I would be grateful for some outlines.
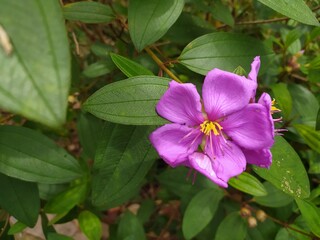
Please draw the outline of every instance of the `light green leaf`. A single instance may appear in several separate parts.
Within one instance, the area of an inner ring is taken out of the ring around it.
[[[260,204],[261,205],[269,207],[281,207],[287,205],[293,201],[293,198],[289,195],[280,190],[272,185],[272,184],[268,182],[264,182],[263,184],[265,188],[267,191],[267,195],[265,196],[258,196],[254,198],[256,202]]]
[[[282,14],[299,22],[310,25],[319,26],[319,22],[315,16],[315,15],[303,0],[276,0],[278,1],[270,0],[257,0],[260,2],[271,8],[276,11]]]
[[[58,146],[52,141],[40,133],[33,130],[22,127],[10,126],[0,126],[0,172],[13,177],[28,181],[32,181],[40,183],[47,183],[51,184],[68,182],[81,176],[82,172],[81,168],[78,162],[62,148]]]
[[[182,11],[184,4],[183,0],[132,0],[129,2],[128,13],[129,31],[132,40],[137,50],[140,51],[145,47],[155,42],[163,36],[174,23],[178,18]]]
[[[315,128],[306,125],[300,124],[295,124],[294,127],[302,137],[308,146],[315,151],[319,153],[320,153],[320,131],[317,131],[313,129]]]
[[[183,218],[182,229],[184,235],[186,239],[191,239],[203,230],[209,223],[213,218],[218,207],[219,203],[223,196],[223,192],[221,190],[209,189],[204,189],[194,196],[190,202],[186,210]]]
[[[92,64],[86,67],[82,73],[85,77],[90,78],[94,78],[102,76],[107,74],[111,72],[114,68],[115,67],[111,59],[104,59],[106,60],[99,61]]]
[[[141,65],[127,58],[117,54],[111,53],[110,55],[112,59],[112,60],[121,71],[128,77],[132,77],[140,75],[154,75],[152,72]]]
[[[94,214],[89,211],[86,210],[81,212],[78,218],[79,224],[81,229],[86,236],[91,240],[100,240],[102,236],[102,226],[99,218]]]
[[[320,237],[320,210],[317,206],[310,202],[306,200],[295,198],[296,202],[302,215],[310,229],[317,237]]]
[[[233,187],[243,192],[248,193],[254,196],[263,196],[267,195],[267,192],[265,188],[261,182],[258,179],[246,172],[243,172],[242,174],[236,177],[230,179],[228,183],[229,184]]]
[[[261,177],[265,179],[271,183],[276,187],[288,194],[295,197],[301,198],[305,198],[309,196],[310,192],[309,178],[303,165],[298,155],[290,145],[290,144],[286,142],[284,138],[278,136],[275,139],[275,143],[271,150],[273,158],[273,161],[270,169],[262,168],[255,166],[253,168],[256,173]]]
[[[83,109],[102,119],[112,122],[124,124],[137,125],[159,125],[167,123],[163,118],[159,117],[155,110],[155,106],[168,87],[169,79],[153,76],[139,76],[109,84],[95,92],[83,105]]]
[[[272,91],[275,97],[276,103],[279,105],[275,107],[279,108],[282,112],[280,113],[283,114],[283,115],[285,119],[289,119],[292,109],[292,100],[289,90],[288,92],[287,84],[283,83],[279,83],[272,86]]]
[[[261,67],[263,68],[267,67],[268,59],[273,56],[273,51],[257,39],[252,38],[245,35],[229,33],[220,32],[204,35],[194,40],[185,47],[178,59],[180,63],[184,65],[193,71],[204,75],[213,68],[217,68],[231,72],[240,65],[249,73],[251,63],[255,56],[260,56],[262,62]]]
[[[130,199],[139,189],[144,178],[157,156],[149,141],[148,136],[154,128],[143,126],[136,126],[122,125],[107,123],[103,132],[104,138],[98,146],[93,168],[92,199],[94,205],[101,208],[110,208],[118,205]]]
[[[120,240],[130,239],[133,240],[146,240],[146,239],[143,227],[141,223],[137,217],[130,212],[127,211],[122,217],[119,224],[117,234],[117,239]]]
[[[226,216],[223,220],[219,226],[216,235],[215,240],[224,240],[228,239],[237,240],[244,240],[247,232],[247,225],[244,219],[241,217],[239,212],[233,212]]]
[[[310,126],[315,126],[315,124],[317,116],[317,112],[319,108],[319,104],[317,99],[313,94],[313,93],[306,88],[298,84],[288,84],[288,89],[292,97],[293,104],[292,113],[292,118],[296,120],[294,121],[297,123],[301,123],[306,124]]]
[[[66,116],[67,100],[69,90],[70,80],[71,61],[68,41],[64,21],[59,3],[59,1],[53,0],[40,1],[36,0],[29,0],[27,4],[23,1],[0,0],[0,23],[8,34],[14,47],[12,52],[8,57],[0,47],[0,77],[1,81],[0,90],[0,107],[9,111],[20,114],[32,120],[37,121],[50,127],[57,128],[61,126],[65,121]]]
[[[81,2],[70,3],[63,6],[63,14],[66,20],[80,21],[86,23],[107,23],[113,20],[114,16],[112,12],[112,10],[110,6],[98,2],[94,2],[85,1]]]
[[[17,221],[19,222],[17,222],[9,228],[8,235],[12,235],[22,232],[26,227],[27,229],[27,225],[24,224],[24,223]]]
[[[30,227],[33,227],[37,221],[40,208],[40,201],[38,189],[36,183],[27,182],[4,175],[0,173],[0,188],[2,193],[0,199],[0,207],[7,211],[11,215],[13,216],[21,222]]]

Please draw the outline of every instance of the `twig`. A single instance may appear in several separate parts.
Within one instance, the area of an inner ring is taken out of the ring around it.
[[[182,81],[171,72],[164,64],[152,51],[149,47],[147,47],[144,49],[151,57],[163,71],[167,73],[169,77],[170,77],[174,80],[180,83],[182,83]]]
[[[79,57],[80,55],[80,51],[79,44],[76,37],[75,33],[72,31],[72,37],[75,44],[75,47],[76,53]]]

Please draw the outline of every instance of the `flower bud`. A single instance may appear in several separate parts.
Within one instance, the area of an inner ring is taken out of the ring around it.
[[[242,207],[240,211],[241,216],[246,218],[247,217],[251,216],[251,212],[248,208]]]
[[[262,210],[257,210],[256,215],[257,220],[261,222],[264,222],[266,220],[267,216],[267,214]]]
[[[251,216],[249,216],[247,220],[248,224],[249,227],[252,228],[256,227],[257,225],[257,221],[255,217]]]

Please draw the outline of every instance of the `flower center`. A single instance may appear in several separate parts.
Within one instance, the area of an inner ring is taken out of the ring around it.
[[[220,133],[223,128],[219,123],[210,121],[209,120],[205,120],[201,125],[200,123],[200,131],[204,133],[206,135],[210,135],[210,132],[213,131],[213,134],[216,136],[220,135]]]
[[[276,103],[275,99],[274,98],[271,103],[271,110],[272,114],[274,112],[280,112],[281,110],[274,106]]]

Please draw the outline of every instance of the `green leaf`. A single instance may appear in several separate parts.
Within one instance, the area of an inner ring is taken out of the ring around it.
[[[316,125],[316,130],[319,131],[320,129],[320,107],[317,114]]]
[[[229,8],[221,3],[221,1],[215,1],[214,4],[214,6],[210,8],[210,12],[211,12],[213,17],[218,20],[232,27],[234,26],[234,21],[233,17]]]
[[[48,236],[47,240],[73,240],[73,238],[59,234],[55,233],[49,233]]]
[[[63,13],[64,17],[68,20],[79,21],[86,23],[107,23],[112,21],[114,17],[112,10],[110,6],[96,2],[82,1],[84,2],[80,2],[70,3],[63,6]]]
[[[37,221],[40,208],[40,201],[38,189],[36,183],[27,182],[4,175],[0,173],[0,188],[2,193],[0,199],[0,204],[1,208],[5,209],[8,213],[16,218],[16,219],[30,227],[33,227]]]
[[[313,129],[315,128],[306,125],[300,124],[295,124],[294,127],[302,137],[308,146],[315,151],[319,153],[320,153],[320,131],[317,131]]]
[[[265,188],[267,191],[267,195],[265,196],[258,196],[254,198],[256,202],[260,204],[261,205],[269,207],[281,207],[287,205],[293,201],[293,198],[289,195],[280,190],[272,185],[272,184],[268,182],[264,182],[263,184]]]
[[[78,162],[62,148],[58,146],[51,140],[45,136],[33,130],[22,127],[10,126],[0,126],[0,172],[13,177],[28,181],[32,181],[42,183],[47,183],[51,184],[68,182],[81,176],[82,171]]]
[[[86,210],[81,212],[78,218],[79,224],[81,229],[86,236],[91,240],[100,240],[102,235],[102,226],[99,218],[94,214],[89,211]]]
[[[275,143],[271,150],[273,158],[273,162],[270,169],[262,168],[256,167],[258,166],[253,166],[253,170],[261,177],[273,184],[273,185],[289,195],[300,198],[304,198],[308,197],[310,193],[310,189],[308,176],[299,156],[290,145],[284,138],[278,136],[275,139]]]
[[[143,227],[141,223],[137,217],[130,212],[127,211],[122,217],[119,224],[117,234],[117,239],[120,240],[130,239],[131,240],[146,240],[146,239]]]
[[[112,53],[110,55],[112,59],[112,60],[119,69],[128,77],[132,77],[140,75],[154,75],[151,71],[147,69],[143,66],[125,57]]]
[[[282,14],[299,22],[310,25],[319,26],[319,23],[315,15],[303,0],[276,0],[278,1],[270,0],[257,0],[260,2],[271,8],[276,11]]]
[[[239,212],[234,212],[226,216],[223,220],[219,226],[216,235],[215,240],[224,240],[228,239],[237,240],[244,240],[247,232],[247,225],[244,219],[240,216]]]
[[[3,26],[10,38],[14,47],[13,52],[8,56],[0,49],[0,77],[1,81],[0,92],[0,107],[9,111],[20,114],[30,119],[54,128],[58,128],[65,122],[67,103],[67,99],[69,91],[71,68],[71,61],[68,41],[64,22],[60,6],[59,1],[53,0],[40,1],[36,0],[30,0],[27,5],[22,1],[0,0],[0,24]]]
[[[301,199],[295,198],[296,202],[302,215],[310,229],[317,237],[320,237],[320,209],[312,203],[308,201]]]
[[[182,226],[182,230],[184,235],[186,239],[191,239],[203,230],[209,223],[213,218],[218,207],[219,203],[223,196],[223,192],[220,190],[208,189],[204,189],[194,196],[190,202],[184,214]]]
[[[256,178],[250,174],[245,172],[242,173],[242,174],[236,177],[230,179],[228,183],[229,184],[233,187],[243,192],[248,193],[254,196],[263,196],[267,195],[267,192],[265,188],[261,182]]]
[[[267,67],[268,59],[273,56],[273,51],[257,39],[252,38],[245,35],[230,33],[218,32],[204,35],[194,40],[185,47],[178,59],[180,63],[184,65],[191,70],[204,75],[213,68],[217,68],[231,72],[240,65],[249,73],[251,63],[255,56],[260,56],[262,62],[261,67]]]
[[[317,112],[319,108],[319,104],[317,98],[306,88],[298,84],[288,84],[288,89],[291,95],[293,103],[292,114],[292,118],[295,119],[295,122],[300,123],[306,124],[310,126],[315,126],[315,124],[317,116]]]
[[[86,67],[82,73],[85,77],[90,78],[94,78],[99,77],[105,75],[109,73],[114,69],[114,65],[110,58],[105,60],[96,62]]]
[[[184,0],[155,0],[151,1],[147,0],[132,0],[129,2],[128,13],[129,31],[132,40],[137,50],[140,51],[145,47],[155,42],[161,38],[168,30],[174,23],[178,18],[182,11],[184,4]]]
[[[276,103],[280,106],[276,106],[282,111],[281,114],[283,114],[283,115],[285,119],[289,119],[292,109],[292,100],[289,90],[288,92],[287,84],[283,83],[279,83],[272,86],[272,91],[275,97],[276,101]]]
[[[299,39],[302,33],[301,32],[299,29],[294,29],[290,31],[286,34],[286,35],[284,43],[285,43],[285,47],[287,48]]]
[[[48,213],[63,214],[68,212],[74,207],[78,204],[80,204],[85,198],[87,190],[87,186],[86,183],[79,184],[74,186],[73,186],[66,190],[60,193],[50,200],[46,204],[44,209],[46,213]]]
[[[92,199],[94,205],[103,208],[110,208],[118,205],[130,199],[138,190],[145,176],[156,158],[156,154],[149,141],[148,136],[154,128],[142,126],[116,125],[118,124],[107,123],[104,130],[103,134],[105,137],[98,146],[93,168]]]
[[[151,215],[155,210],[156,208],[154,200],[149,199],[145,199],[147,200],[142,201],[138,211],[137,216],[140,221],[142,224],[146,223],[149,219]]]
[[[17,222],[9,228],[8,235],[12,235],[22,232],[26,227],[27,229],[27,225],[24,224],[24,223],[17,221],[19,222]]]
[[[124,124],[137,125],[159,125],[167,123],[163,118],[159,117],[155,110],[155,106],[168,87],[169,79],[153,76],[138,76],[110,84],[100,89],[91,96],[89,98],[83,105],[83,109],[102,119],[112,122]]]

